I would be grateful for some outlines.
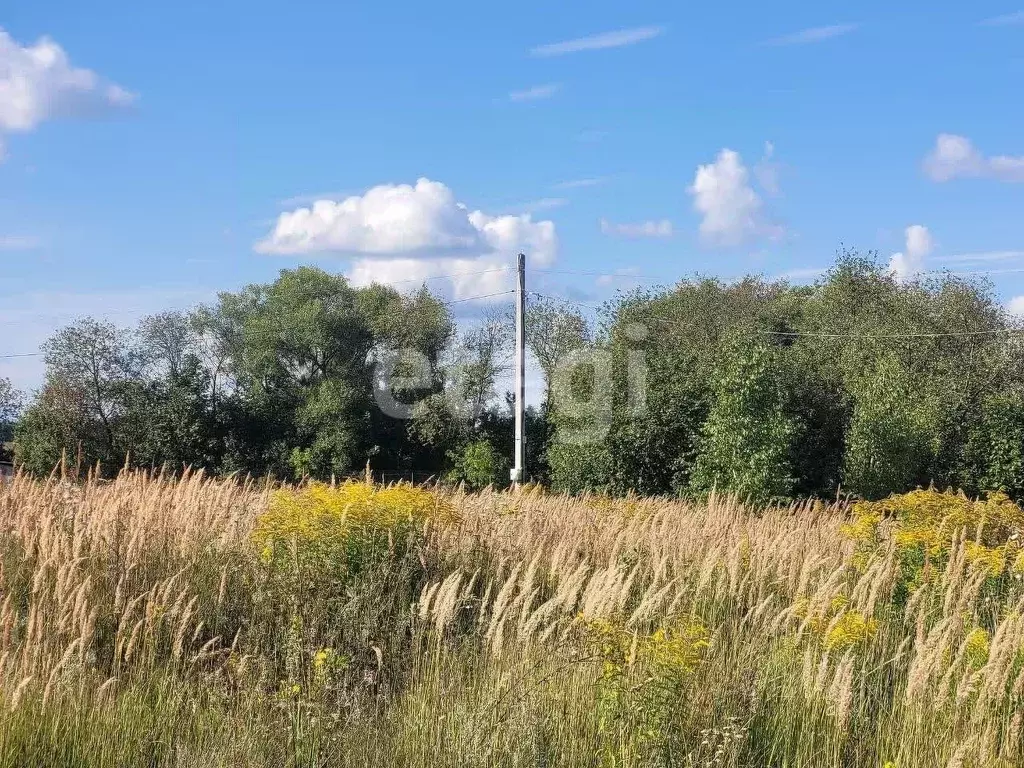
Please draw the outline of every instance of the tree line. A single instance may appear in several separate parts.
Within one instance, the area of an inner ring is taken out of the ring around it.
[[[984,281],[948,275],[899,282],[873,257],[844,252],[830,271],[809,287],[752,277],[729,283],[710,278],[618,294],[591,323],[574,304],[545,298],[529,302],[526,338],[543,377],[543,401],[527,415],[528,472],[557,491],[700,495],[719,488],[759,501],[847,493],[871,499],[929,484],[1024,495],[1024,351],[1016,324]],[[511,362],[512,322],[502,313],[460,330],[447,305],[424,288],[408,295],[380,285],[353,287],[341,276],[305,266],[281,272],[275,281],[221,294],[213,305],[146,317],[132,330],[86,318],[58,331],[45,345],[46,381],[25,403],[0,379],[0,428],[19,465],[42,475],[62,463],[114,472],[125,464],[154,468],[206,467],[210,472],[327,478],[359,471],[369,463],[375,471],[427,473],[476,486],[507,483],[512,437],[510,398],[499,386]],[[403,413],[392,413],[385,403],[401,404]]]

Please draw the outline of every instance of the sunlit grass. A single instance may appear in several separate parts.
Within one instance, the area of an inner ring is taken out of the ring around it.
[[[353,483],[285,489],[192,475],[173,480],[131,473],[110,482],[17,479],[0,487],[0,766],[730,766],[988,767],[1018,765],[1024,684],[1024,590],[1019,572],[1022,511],[1002,496],[977,502],[928,490],[851,510],[816,503],[758,511],[715,495],[701,505],[658,499],[553,496],[540,491],[473,494]]]

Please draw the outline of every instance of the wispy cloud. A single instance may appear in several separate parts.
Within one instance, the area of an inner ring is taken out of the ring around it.
[[[552,188],[562,190],[585,188],[597,186],[605,183],[606,177],[593,177],[565,181],[554,184]]]
[[[770,195],[776,198],[780,193],[779,181],[780,165],[774,158],[775,149],[772,142],[766,140],[762,158],[753,168],[754,175],[761,187]]]
[[[858,29],[860,25],[855,23],[833,25],[809,28],[768,40],[764,45],[779,46],[800,45],[821,42],[848,34]]]
[[[0,27],[0,162],[4,157],[4,144],[6,135],[33,131],[42,123],[62,117],[84,117],[122,110],[134,103],[136,96],[122,87],[103,78],[91,70],[73,66],[66,51],[52,39],[44,36],[31,45],[22,45]]]
[[[777,275],[777,279],[791,281],[795,282],[800,281],[813,280],[821,276],[827,272],[827,268],[821,267],[809,267],[807,268],[798,268],[786,271]]]
[[[531,49],[529,53],[534,57],[551,57],[587,51],[629,46],[652,39],[662,34],[666,29],[661,26],[644,26],[634,28],[624,29],[537,46]]]
[[[619,268],[612,273],[598,275],[594,283],[599,287],[608,287],[613,285],[617,285],[621,286],[623,283],[636,284],[639,271],[636,267]]]
[[[549,84],[538,85],[526,89],[509,92],[508,99],[513,102],[522,102],[539,100],[549,98],[556,94],[562,86],[558,83],[547,83]]]
[[[0,235],[0,251],[24,251],[37,249],[41,247],[42,241],[39,237],[23,235],[9,236],[4,236]]]
[[[1007,182],[1024,182],[1024,155],[984,155],[967,137],[951,134],[940,134],[936,140],[935,146],[924,159],[923,168],[926,174],[934,182],[944,182],[959,178],[989,178]]]
[[[547,197],[522,203],[508,208],[506,212],[518,214],[533,213],[563,207],[569,203],[569,199],[562,197]]]
[[[982,26],[1005,26],[1024,25],[1024,10],[1022,10],[985,19],[978,23]]]
[[[602,218],[599,223],[600,230],[603,234],[634,238],[651,237],[658,237],[663,238],[672,236],[674,231],[672,222],[666,219],[658,220],[649,220],[637,223],[614,223]]]
[[[1020,259],[1024,259],[1024,250],[1005,250],[1003,251],[996,251],[960,254],[939,258],[935,260],[944,263],[962,264],[1002,262]]]

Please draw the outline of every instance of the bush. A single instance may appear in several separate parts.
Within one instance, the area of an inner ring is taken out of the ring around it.
[[[502,487],[508,485],[510,464],[506,457],[498,453],[492,444],[486,440],[480,440],[470,443],[460,452],[450,456],[454,464],[447,476],[447,481],[455,483],[464,483],[469,489],[478,490],[491,485]]]
[[[299,490],[279,490],[272,498],[267,512],[258,519],[253,535],[254,541],[260,546],[265,562],[281,566],[330,572],[333,577],[342,582],[387,559],[400,559],[414,543],[425,523],[435,518],[450,518],[453,512],[438,496],[426,490],[403,484],[382,488],[359,482],[345,482],[338,487],[315,482]]]
[[[789,458],[796,429],[792,420],[784,411],[784,394],[780,385],[780,371],[774,350],[766,346],[734,340],[716,377],[711,408],[703,429],[701,448],[691,478],[692,489],[701,494],[716,489],[734,493],[753,502],[761,503],[788,496],[794,486]]]
[[[926,484],[928,467],[932,457],[936,432],[928,405],[911,386],[910,374],[893,359],[884,359],[858,385],[854,397],[855,404],[846,437],[846,451],[844,459],[844,482],[849,491],[868,499],[878,499],[890,494],[906,492],[918,484]]]
[[[1024,572],[1024,548],[1020,539],[1024,532],[1024,510],[1001,492],[991,493],[985,500],[971,500],[961,493],[918,490],[876,502],[859,502],[853,506],[853,521],[842,528],[843,533],[858,544],[859,562],[864,562],[869,555],[883,550],[891,539],[900,555],[906,589],[926,580],[945,567],[962,531],[968,534],[963,553],[968,561],[985,570],[992,577],[1002,576],[1008,569]]]
[[[283,665],[287,685],[298,685],[299,670],[308,670],[318,652],[327,649],[346,658],[365,656],[371,643],[385,649],[388,659],[397,659],[406,640],[409,618],[406,609],[418,591],[428,565],[423,553],[426,528],[433,522],[454,519],[454,511],[438,494],[406,484],[383,487],[348,481],[336,487],[316,482],[296,490],[281,490],[273,495],[267,511],[257,519],[252,537],[265,567],[264,589],[267,602],[274,607],[269,635],[289,638],[282,648],[271,649]]]
[[[590,491],[605,491],[609,484],[612,465],[611,453],[605,445],[582,445],[560,442],[556,440],[549,449],[548,460],[551,486],[554,491],[575,494]]]

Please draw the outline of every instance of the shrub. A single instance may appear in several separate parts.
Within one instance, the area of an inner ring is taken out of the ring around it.
[[[253,534],[265,562],[286,566],[329,570],[338,578],[344,581],[385,558],[401,558],[424,525],[434,518],[450,518],[453,514],[451,508],[432,492],[405,483],[382,488],[359,482],[345,482],[337,487],[315,482],[299,490],[280,490],[272,498],[267,511],[257,521]]]
[[[397,659],[407,639],[408,606],[419,589],[427,563],[422,553],[425,531],[432,521],[451,520],[455,513],[438,494],[406,484],[381,487],[357,482],[347,482],[335,487],[315,482],[301,488],[281,490],[272,496],[267,511],[257,519],[252,536],[265,566],[265,591],[268,604],[275,606],[270,634],[290,638],[283,648],[273,649],[286,675],[281,684],[290,687],[305,681],[305,673],[318,650],[328,647],[349,658],[366,657],[371,644],[384,648],[388,659]]]
[[[506,457],[498,453],[492,444],[485,439],[469,443],[461,452],[449,455],[454,464],[447,476],[448,481],[456,483],[465,483],[468,489],[478,490],[491,485],[503,487],[509,483],[509,462]]]
[[[911,585],[927,578],[931,569],[944,567],[956,540],[965,528],[969,539],[964,547],[967,559],[995,576],[1002,575],[1010,565],[1019,570],[1024,569],[1024,555],[1020,540],[1024,527],[1024,510],[1001,492],[990,493],[984,500],[971,500],[961,493],[918,490],[876,502],[859,502],[852,507],[853,520],[841,527],[844,535],[858,543],[858,554],[861,559],[884,546],[885,540],[891,538],[900,554],[906,576]]]
[[[934,416],[928,403],[913,387],[910,373],[892,359],[883,359],[855,386],[853,412],[845,439],[846,445],[843,474],[845,486],[854,493],[868,499],[878,499],[889,494],[905,492],[920,482],[927,482],[927,470],[934,454],[936,435]]]
[[[551,486],[554,491],[577,494],[589,491],[601,491],[608,488],[612,465],[612,457],[607,447],[603,445],[576,444],[568,442],[560,442],[556,440],[549,449],[548,458]]]
[[[715,381],[711,409],[703,428],[700,449],[691,478],[692,489],[700,494],[715,489],[732,492],[755,503],[761,503],[788,496],[793,486],[789,458],[797,427],[783,409],[783,391],[779,384],[779,367],[775,354],[767,346],[736,341],[731,344]]]
[[[600,756],[602,765],[616,765],[618,755],[638,753],[648,759],[655,759],[669,748],[674,732],[673,721],[682,704],[687,684],[701,665],[709,645],[709,634],[704,625],[692,618],[683,618],[660,627],[650,634],[629,630],[617,621],[588,620],[581,623],[584,646],[601,667],[595,694],[601,741]]]

